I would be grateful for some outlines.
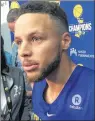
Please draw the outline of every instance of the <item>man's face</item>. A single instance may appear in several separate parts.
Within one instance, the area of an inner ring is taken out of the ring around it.
[[[9,21],[8,26],[11,32],[14,32],[15,22],[10,22]]]
[[[61,50],[62,52],[61,43],[61,38],[58,34],[56,30],[55,24],[53,20],[48,16],[50,15],[44,14],[40,14],[28,13],[30,14],[25,14],[20,16],[16,22],[15,27],[15,40],[18,45],[18,53],[23,67],[25,72],[26,72],[28,79],[28,80],[33,81],[44,79],[46,77],[57,68],[60,62],[61,56]]]

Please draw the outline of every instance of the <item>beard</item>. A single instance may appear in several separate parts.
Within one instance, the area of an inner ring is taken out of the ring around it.
[[[38,75],[33,75],[35,76],[31,75],[33,76],[32,78],[30,74],[30,76],[27,74],[26,73],[27,79],[29,82],[36,82],[41,81],[51,74],[54,70],[56,70],[59,65],[61,60],[61,56],[59,50],[57,55],[50,64],[47,64],[49,65],[45,68],[41,69],[43,71]]]

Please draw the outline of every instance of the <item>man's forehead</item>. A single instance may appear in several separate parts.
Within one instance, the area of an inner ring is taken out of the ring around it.
[[[38,24],[36,23],[41,23],[45,22],[45,23],[49,24],[53,21],[52,20],[48,14],[38,13],[26,13],[22,15],[17,19],[16,24],[17,25],[18,24],[31,23],[33,23],[31,22]]]
[[[16,22],[15,26],[15,30],[17,30],[17,31],[15,31],[17,35],[18,32],[18,28],[20,33],[20,29],[22,32],[22,30],[26,31],[26,29],[28,33],[28,29],[30,31],[33,29],[37,29],[37,28],[41,30],[42,31],[48,31],[49,29],[49,31],[53,29],[52,25],[54,24],[54,23],[48,14],[44,14],[34,13],[26,13],[28,14],[24,14],[19,17]]]

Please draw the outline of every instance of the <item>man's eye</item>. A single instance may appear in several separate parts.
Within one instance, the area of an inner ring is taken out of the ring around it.
[[[23,42],[20,40],[16,42],[17,44],[18,45],[19,45]]]
[[[39,37],[32,37],[32,41],[38,41],[42,39]]]

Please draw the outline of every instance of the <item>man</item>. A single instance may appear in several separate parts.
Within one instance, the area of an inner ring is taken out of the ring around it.
[[[18,13],[19,8],[13,8],[15,9],[11,9],[8,13],[7,18],[8,26],[10,30],[10,31],[14,33],[14,29],[15,23]],[[13,41],[12,46],[12,65],[16,67],[21,67],[21,64],[19,59],[18,58],[18,51],[17,53],[18,48],[16,43],[14,42],[16,41]]]
[[[18,18],[15,25],[15,40],[18,45],[18,51],[20,59],[21,59],[22,65],[27,75],[28,80],[31,82],[35,80],[32,96],[33,102],[33,116],[34,120],[94,120],[94,72],[91,70],[87,68],[79,66],[73,63],[70,59],[67,54],[67,51],[69,47],[71,42],[71,38],[68,31],[68,24],[67,17],[64,11],[55,3],[51,3],[43,1],[32,1],[25,4],[24,4],[20,7]]]
[[[10,31],[14,33],[15,24],[17,17],[19,8],[13,8],[15,9],[11,9],[8,13],[7,18],[8,26],[10,30]],[[13,66],[21,68],[23,72],[23,69],[20,61],[18,57],[18,47],[16,43],[14,42],[16,41],[13,41],[12,48],[12,64]],[[25,87],[27,91],[27,96],[31,96],[32,94],[31,87],[27,82],[27,81],[24,82],[26,82],[25,86]],[[26,76],[25,72],[24,75],[25,76]],[[26,77],[25,79],[26,80]]]

